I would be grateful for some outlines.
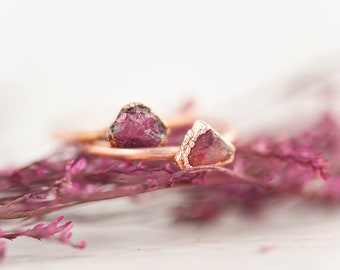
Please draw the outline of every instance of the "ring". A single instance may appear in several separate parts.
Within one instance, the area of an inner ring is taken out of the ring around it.
[[[188,169],[194,167],[208,165],[222,166],[231,163],[234,159],[236,148],[231,142],[217,132],[209,125],[205,122],[201,120],[196,120],[193,125],[192,128],[188,130],[181,145],[179,146],[164,146],[156,147],[134,148],[112,148],[98,144],[86,144],[83,149],[85,153],[96,155],[116,158],[120,159],[143,160],[162,160],[173,159],[176,165],[182,169]]]
[[[58,138],[68,142],[82,142],[109,141],[112,147],[121,148],[138,148],[162,146],[166,144],[169,131],[173,128],[185,127],[192,124],[194,121],[192,114],[186,112],[173,117],[165,122],[150,109],[150,108],[143,104],[134,102],[128,104],[121,109],[116,119],[110,127],[105,129],[95,131],[71,132],[61,132],[53,134]]]

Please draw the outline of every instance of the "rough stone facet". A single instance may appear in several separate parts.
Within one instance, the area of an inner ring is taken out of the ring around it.
[[[216,163],[225,161],[229,159],[233,153],[233,149],[223,141],[223,139],[212,130],[208,130],[207,132],[203,134],[198,137],[188,156],[188,159],[191,166],[195,166],[215,164]]]
[[[159,145],[163,143],[166,137],[167,129],[164,123],[146,106],[141,104],[136,105],[131,107],[123,108],[119,114],[116,120],[110,128],[111,134],[110,134],[113,138],[117,147],[131,148],[148,147],[154,147]]]

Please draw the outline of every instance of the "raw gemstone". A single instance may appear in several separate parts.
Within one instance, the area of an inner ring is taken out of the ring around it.
[[[209,130],[203,134],[198,137],[188,156],[188,159],[191,166],[195,166],[206,165],[214,164],[218,162],[222,162],[229,159],[233,153],[233,149],[224,142],[222,138],[213,131]]]
[[[111,127],[111,133],[118,147],[130,148],[149,147],[154,147],[159,145],[166,139],[167,129],[165,125],[159,118],[159,117],[152,113],[150,109],[144,105],[138,104],[134,106],[122,109],[113,125]]]

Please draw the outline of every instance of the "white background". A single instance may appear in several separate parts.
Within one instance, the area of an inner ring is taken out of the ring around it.
[[[226,115],[231,122],[247,121],[240,116],[242,111],[251,111],[278,92],[279,87],[268,87],[258,92],[263,86],[304,70],[317,68],[319,61],[332,60],[340,47],[340,5],[338,1],[311,0],[301,1],[244,0],[240,1],[0,1],[0,165],[5,166],[27,162],[47,153],[56,146],[49,133],[60,119],[82,111],[93,112],[104,110],[113,112],[105,117],[112,120],[121,106],[132,101],[141,101],[149,105],[162,116],[175,111],[189,98],[197,101],[201,114],[213,116]],[[188,268],[187,263],[203,269],[215,265],[220,267],[262,269],[318,269],[324,265],[336,267],[340,244],[338,229],[340,224],[339,214],[314,216],[314,211],[309,216],[314,226],[307,225],[299,219],[299,212],[276,219],[274,210],[264,224],[236,225],[227,221],[208,230],[189,227],[173,229],[169,218],[156,208],[152,201],[141,207],[122,202],[127,214],[114,219],[81,223],[89,211],[87,207],[80,208],[84,213],[76,224],[78,237],[88,239],[90,245],[86,251],[75,251],[52,244],[21,240],[10,245],[8,257],[3,265],[18,269],[41,266],[72,269],[80,266],[91,269],[100,266],[120,267],[127,265],[141,268],[143,263],[164,268]],[[278,244],[277,250],[264,255],[257,252],[261,245]],[[95,124],[106,123],[102,117]],[[115,205],[112,211],[122,210]],[[291,222],[285,227],[288,218]]]

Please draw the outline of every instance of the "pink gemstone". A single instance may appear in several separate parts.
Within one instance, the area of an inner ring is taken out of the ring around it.
[[[234,150],[229,146],[214,132],[214,131],[210,130],[205,133],[199,136],[189,154],[188,159],[191,166],[195,166],[206,165],[214,164],[218,162],[222,162],[228,160],[231,156]]]
[[[138,104],[138,105],[124,109],[120,112],[115,122],[111,127],[111,133],[118,147],[132,148],[145,147],[152,147],[157,146],[164,141],[167,133],[167,129],[163,122],[156,115],[152,113],[150,109],[144,105]]]

